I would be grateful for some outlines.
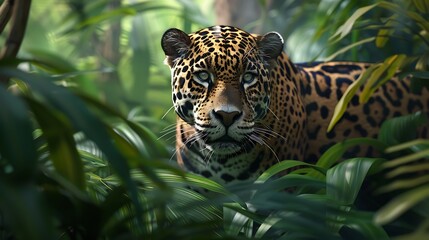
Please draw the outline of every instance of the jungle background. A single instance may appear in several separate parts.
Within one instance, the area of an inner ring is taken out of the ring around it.
[[[171,109],[170,75],[160,44],[162,33],[169,28],[175,27],[190,33],[201,28],[217,24],[233,25],[255,33],[280,32],[286,41],[285,50],[294,62],[337,60],[363,61],[376,63],[340,101],[333,123],[338,120],[356,88],[364,85],[362,103],[397,71],[401,70],[400,78],[412,73],[412,90],[417,92],[428,86],[429,44],[429,0],[368,1],[338,0],[246,0],[179,0],[175,1],[99,0],[47,0],[39,1],[19,0],[2,0],[0,10],[0,180],[0,239],[305,239],[427,239],[429,235],[429,176],[423,172],[428,169],[429,139],[416,139],[415,128],[427,122],[426,114],[418,113],[387,120],[380,131],[378,139],[349,139],[328,149],[315,165],[288,159],[267,170],[257,181],[225,187],[202,177],[183,172],[175,166],[174,143],[174,127],[175,113]],[[370,145],[386,153],[382,158],[341,158],[346,149],[360,145]],[[301,167],[286,176],[276,177],[278,172]],[[205,194],[196,193],[189,186],[207,190]]]

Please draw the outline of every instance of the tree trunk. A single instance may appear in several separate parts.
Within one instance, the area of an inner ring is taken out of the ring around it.
[[[119,76],[117,69],[119,63],[121,58],[120,45],[121,27],[121,23],[120,18],[110,23],[109,27],[106,31],[104,37],[101,47],[101,55],[104,60],[108,63],[107,67],[113,70],[101,73],[100,79],[102,86],[101,86],[104,91],[104,95],[106,102],[113,106],[117,106],[118,101],[121,96],[123,96],[123,91]],[[112,0],[108,5],[108,10],[112,10],[121,7],[121,0]]]
[[[9,59],[15,58],[19,50],[24,37],[26,27],[28,21],[31,3],[31,0],[5,0],[2,4],[0,8],[0,29],[1,33],[2,33],[7,23],[11,19],[10,31],[6,39],[5,46],[1,49],[0,54],[0,60]],[[9,82],[9,77],[0,76],[0,83],[7,85]]]
[[[256,32],[261,29],[257,26],[261,25],[251,27],[247,25],[258,20],[261,18],[262,6],[260,2],[255,0],[216,0],[214,2],[217,19],[216,22],[217,25],[229,25],[241,28],[244,28],[249,31]],[[270,1],[266,1],[268,5]]]

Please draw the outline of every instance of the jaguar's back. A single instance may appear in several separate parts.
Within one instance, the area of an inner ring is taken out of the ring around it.
[[[254,179],[267,168],[279,161],[286,159],[294,159],[310,161],[317,159],[327,147],[346,138],[365,136],[374,137],[381,122],[390,117],[407,114],[419,110],[429,110],[429,98],[425,89],[420,97],[410,93],[407,81],[392,80],[375,93],[367,104],[359,105],[355,96],[343,118],[330,133],[326,132],[334,108],[347,87],[369,66],[362,63],[340,62],[321,63],[307,67],[293,64],[283,51],[283,41],[280,35],[273,32],[259,37],[233,27],[223,26],[213,26],[188,35],[177,29],[170,29],[163,35],[162,46],[167,57],[166,62],[172,69],[172,96],[175,109],[178,115],[177,124],[176,148],[179,163],[188,170],[225,183]],[[360,149],[359,154],[369,154],[367,149]]]
[[[334,108],[349,85],[351,85],[370,64],[366,63],[344,62],[328,62],[324,63],[314,64],[310,67],[300,66],[303,82],[304,83],[301,87],[301,92],[305,103],[308,122],[308,135],[309,147],[306,157],[306,161],[315,161],[324,151],[335,143],[344,139],[356,137],[377,137],[378,129],[385,120],[394,117],[409,114],[420,110],[428,111],[429,107],[429,102],[428,91],[424,88],[421,94],[417,95],[410,92],[410,78],[400,79],[395,77],[375,91],[367,103],[363,104],[359,104],[359,90],[352,99],[344,115],[331,131],[327,132],[328,126],[334,112]],[[369,156],[373,155],[373,148],[362,148],[358,146],[354,150],[353,155],[360,156]],[[427,136],[425,127],[420,136]]]

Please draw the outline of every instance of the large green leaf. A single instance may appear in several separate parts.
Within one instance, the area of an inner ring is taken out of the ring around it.
[[[275,239],[284,234],[292,239],[333,239],[331,238],[337,234],[327,227],[329,220],[327,215],[328,207],[325,203],[291,195],[286,193],[269,192],[265,192],[261,194],[256,194],[254,198],[249,201],[251,208],[263,212],[262,210],[268,211],[274,213],[269,216],[273,221],[262,219],[264,222],[261,222],[261,217],[253,218],[253,216],[242,212],[245,215],[256,221],[256,222],[265,224],[265,228],[271,228],[271,231],[279,231],[280,236],[276,235],[272,236],[271,238]],[[270,239],[269,233],[265,233],[263,238]],[[278,217],[277,221],[274,217]]]
[[[368,173],[371,167],[379,165],[383,161],[382,159],[366,158],[355,158],[353,159],[349,159],[331,168],[327,172],[326,178],[327,188],[327,195],[333,197],[333,199],[342,203],[345,205],[349,205],[353,204],[361,188],[362,184]]]
[[[73,131],[67,120],[60,114],[54,110],[50,110],[43,105],[30,98],[26,98],[27,103],[28,103],[42,130],[44,137],[48,143],[49,155],[56,170],[60,174],[81,190],[85,190],[85,179],[83,169],[83,165],[78,152],[76,148],[76,144],[73,137]]]
[[[280,221],[281,219],[280,217],[276,216],[276,213],[271,213],[258,228],[256,233],[254,237],[258,239],[263,237],[273,226],[274,225]]]
[[[428,119],[425,113],[419,112],[410,115],[402,116],[386,120],[382,125],[379,131],[378,138],[379,140],[389,146],[397,145],[397,144],[412,140],[417,136],[417,128],[423,124],[427,123]]]
[[[300,187],[305,187],[309,188],[322,189],[326,186],[324,181],[307,175],[293,174],[288,174],[277,179],[270,181],[265,184],[260,186],[257,194],[262,194],[265,192],[270,192],[281,191],[287,189],[295,188]]]
[[[284,160],[272,166],[261,174],[254,183],[263,183],[272,177],[282,172],[284,172],[292,168],[299,167],[308,167],[313,168],[317,170],[323,174],[325,174],[325,170],[324,169],[305,162],[294,160]]]
[[[128,190],[138,212],[141,212],[141,207],[139,203],[136,185],[130,176],[127,160],[111,140],[111,137],[103,122],[102,122],[92,114],[81,100],[65,88],[56,86],[49,82],[47,77],[42,77],[35,74],[30,74],[19,70],[4,68],[0,70],[5,76],[18,78],[28,84],[32,90],[43,96],[45,100],[55,109],[65,115],[69,120],[71,124],[76,130],[81,131],[101,149],[106,156],[111,165],[124,182]]]
[[[350,148],[357,145],[369,145],[375,148],[379,151],[383,152],[386,146],[381,142],[375,139],[369,138],[353,138],[351,139],[347,139],[334,145],[327,150],[319,159],[316,165],[324,169],[329,169],[342,158],[343,154]]]
[[[224,215],[223,217],[224,225],[225,230],[228,235],[233,236],[238,236],[243,231],[246,237],[251,237],[252,227],[252,219],[256,219],[260,217],[250,212],[245,208],[239,204],[235,203],[225,203],[223,211]]]
[[[11,169],[3,169],[4,173],[0,174],[0,178],[5,173],[14,176],[16,181],[28,180],[32,178],[37,169],[36,165],[38,157],[32,134],[33,130],[28,110],[20,98],[14,96],[5,90],[1,84],[0,87],[0,100],[1,104],[0,111],[0,159],[4,159],[10,165]]]
[[[186,181],[193,185],[210,191],[227,195],[230,194],[228,190],[225,187],[218,183],[214,181],[198,175],[190,173],[186,173]]]
[[[111,117],[118,117],[126,123],[130,129],[135,132],[132,134],[137,134],[139,138],[143,141],[143,145],[140,149],[143,156],[148,160],[152,158],[158,159],[159,158],[163,158],[168,157],[169,153],[164,145],[158,141],[157,137],[148,129],[140,124],[129,120],[125,116],[114,109],[87,95],[79,94],[77,95],[87,103],[95,107],[105,113]]]
[[[377,168],[385,159],[367,158],[355,158],[353,159],[349,159],[329,169],[326,175],[326,181],[327,187],[326,194],[341,205],[340,208],[347,212],[351,211],[353,205],[362,186],[362,183],[370,172],[372,168]],[[343,227],[338,230],[343,230],[349,228],[356,230],[366,238],[364,239],[388,239],[386,232],[380,227],[375,224],[367,217],[352,217],[353,214],[347,214],[351,216],[345,217],[343,221],[342,218],[338,213],[332,215],[333,218],[339,220],[336,226]],[[347,236],[347,233],[342,233],[343,237]]]
[[[13,232],[16,239],[32,239],[37,240],[56,239],[58,235],[55,231],[53,218],[49,214],[48,208],[36,186],[32,184],[19,184],[12,182],[2,180],[0,183],[0,210],[2,214],[2,220],[1,224],[3,228],[5,223],[6,222]]]

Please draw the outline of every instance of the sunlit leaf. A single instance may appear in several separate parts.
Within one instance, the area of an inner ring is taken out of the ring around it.
[[[341,118],[345,112],[349,103],[355,95],[360,88],[366,81],[370,76],[378,67],[379,66],[375,64],[366,69],[347,89],[344,93],[341,98],[338,102],[335,107],[334,112],[328,127],[327,132],[329,132],[333,129],[335,125]]]
[[[429,149],[427,150],[419,151],[415,153],[398,158],[395,159],[385,163],[384,165],[383,163],[383,167],[388,168],[393,167],[404,164],[408,164],[408,163],[420,160],[420,159],[429,157]]]
[[[429,185],[425,185],[418,188],[411,190],[400,195],[396,197],[384,206],[378,211],[376,213],[374,220],[376,223],[384,225],[396,219],[403,214],[408,210],[413,207],[421,201],[429,197]]]
[[[398,71],[406,57],[406,56],[402,54],[400,55],[394,55],[386,59],[381,65],[372,72],[367,81],[363,90],[359,97],[360,103],[364,103],[368,101],[372,94],[383,84],[391,79]]]
[[[209,190],[210,191],[219,193],[224,194],[229,194],[229,192],[225,187],[214,181],[195,174],[187,173],[186,176],[186,180],[190,183],[198,187]]]
[[[384,47],[390,38],[390,37],[395,31],[395,30],[392,26],[397,20],[397,16],[395,15],[389,19],[383,28],[378,31],[377,36],[375,40],[375,43],[378,48]]]
[[[416,139],[411,141],[410,141],[400,144],[388,147],[385,151],[387,153],[391,153],[407,149],[409,148],[413,150],[413,151],[417,151],[429,149],[429,140],[421,139]]]
[[[261,186],[261,187],[258,191],[260,194],[264,192],[282,191],[283,190],[291,188],[304,187],[309,187],[314,188],[321,189],[325,188],[326,185],[324,180],[321,180],[308,175],[288,174],[286,175],[281,177],[277,179],[275,179],[266,184]]]
[[[330,37],[331,41],[333,39],[339,40],[343,38],[348,34],[349,34],[353,27],[353,26],[357,20],[358,19],[363,15],[374,8],[374,7],[378,6],[378,4],[374,4],[364,7],[363,7],[355,11],[347,20],[342,26],[338,28],[337,32]]]
[[[238,236],[240,232],[244,231],[245,235],[249,236],[249,231],[253,230],[248,226],[251,222],[251,218],[250,220],[248,216],[246,216],[239,212],[245,212],[245,209],[241,206],[235,203],[226,203],[223,211],[224,213],[224,227],[227,234],[233,236]],[[237,209],[239,209],[242,211],[237,211]]]
[[[415,66],[415,69],[419,71],[426,71],[426,73],[429,69],[429,52],[422,53],[419,57]],[[414,76],[419,77],[426,78],[427,80],[427,75],[422,73],[420,73]],[[424,76],[421,76],[422,75]]]
[[[272,227],[274,225],[280,221],[281,219],[280,217],[276,216],[274,215],[276,214],[271,214],[271,215],[267,217],[264,221],[259,227],[256,233],[255,234],[255,238],[260,238],[264,236]]]
[[[386,172],[386,177],[389,178],[391,178],[399,176],[405,174],[413,174],[422,172],[426,171],[429,172],[429,161],[428,163],[414,164],[407,166],[409,165],[406,165],[398,167],[392,168],[394,169],[387,173]]]
[[[325,172],[323,168],[319,168],[316,166],[301,161],[291,160],[284,160],[272,166],[261,174],[255,182],[256,183],[262,183],[266,181],[270,178],[280,173],[292,168],[299,167],[310,167],[315,169],[323,173]]]
[[[429,175],[422,175],[424,176],[419,176],[402,180],[397,180],[391,183],[386,184],[381,187],[377,189],[377,193],[385,193],[391,191],[406,189],[411,189],[424,184],[428,185],[429,181]]]

